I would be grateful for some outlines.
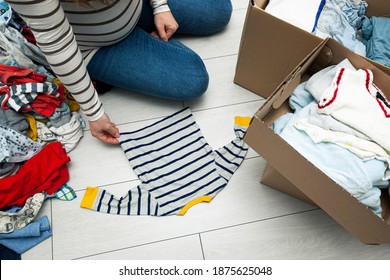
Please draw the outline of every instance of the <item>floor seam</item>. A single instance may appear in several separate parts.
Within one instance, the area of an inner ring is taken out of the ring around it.
[[[201,234],[212,232],[225,229],[237,227],[250,224],[281,218],[299,214],[321,210],[320,208],[314,208],[316,209],[312,209],[300,211],[272,217],[246,222],[232,225],[219,228],[215,229],[207,230],[179,236],[172,237],[154,241],[144,243],[126,247],[120,248],[115,250],[111,250],[98,253],[79,257],[78,258],[74,258],[74,260],[82,259],[94,256],[102,255],[114,252],[117,252],[125,250],[144,246],[158,243],[191,236],[198,235],[200,239]],[[202,246],[202,254],[203,252],[203,244]],[[204,258],[204,253],[203,256]]]

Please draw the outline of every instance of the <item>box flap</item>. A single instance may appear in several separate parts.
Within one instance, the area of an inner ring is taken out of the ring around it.
[[[258,1],[249,1],[247,13],[242,34],[234,81],[237,84],[255,93],[264,97],[270,96],[275,90],[305,57],[313,51],[318,45],[322,44],[322,39],[315,36],[307,36],[311,34],[279,19],[265,12],[259,5],[263,5],[266,1]]]
[[[303,60],[299,62],[295,68],[287,77],[268,98],[268,99],[258,111],[255,116],[259,118],[263,118],[270,112],[271,108],[277,109],[287,100],[293,91],[300,82],[302,76],[306,73],[313,63],[319,56],[326,60],[326,66],[329,64],[333,57],[323,58],[326,56],[331,56],[332,52],[327,48],[325,46],[328,40],[323,40],[320,44],[315,47]]]
[[[315,203],[289,181],[283,176],[279,173],[268,163],[267,163],[265,167],[262,175],[261,182],[263,184],[271,187],[277,190],[290,195],[296,198],[306,202],[315,206],[317,206]]]
[[[273,102],[272,107],[276,109],[280,107],[290,96],[293,91],[299,84],[301,80],[301,77],[300,72],[301,68],[297,68],[296,70],[287,81],[288,82],[283,83],[283,87],[280,88],[277,92],[278,98]]]
[[[365,0],[368,4],[368,9],[367,7],[366,15],[369,17],[373,16],[390,17],[390,4],[388,0]]]

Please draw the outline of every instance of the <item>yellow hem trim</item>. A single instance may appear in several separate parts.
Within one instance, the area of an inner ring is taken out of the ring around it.
[[[98,188],[96,187],[87,187],[83,198],[80,204],[81,209],[82,208],[85,208],[92,209],[92,207],[98,192]]]
[[[235,119],[235,124],[238,125],[245,127],[248,127],[251,121],[251,118],[249,117],[244,117],[236,116]]]
[[[188,203],[179,211],[178,215],[184,215],[188,210],[188,209],[197,204],[203,202],[209,202],[214,198],[211,196],[202,196],[193,200]]]

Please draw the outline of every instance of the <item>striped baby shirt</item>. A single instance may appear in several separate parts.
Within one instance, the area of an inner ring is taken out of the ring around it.
[[[71,93],[79,104],[88,120],[93,121],[98,119],[104,114],[104,110],[85,67],[100,47],[112,45],[122,40],[133,30],[140,16],[142,8],[142,0],[112,0],[105,4],[95,1],[90,1],[88,5],[79,5],[71,1],[49,0],[8,0],[7,2],[25,21],[33,33],[38,45],[44,54],[53,71]],[[154,13],[169,11],[166,0],[154,0],[149,2],[154,9]]]
[[[132,188],[123,196],[118,198],[101,188],[87,187],[80,207],[106,213],[126,215],[150,215],[155,216],[184,215],[189,208],[201,202],[209,202],[226,186],[229,180],[245,158],[248,148],[242,139],[250,121],[250,117],[236,117],[234,127],[236,137],[226,145],[216,150],[212,149],[203,136],[189,108],[185,108],[157,122],[138,130],[127,132],[121,132],[120,144],[132,168],[142,183]]]

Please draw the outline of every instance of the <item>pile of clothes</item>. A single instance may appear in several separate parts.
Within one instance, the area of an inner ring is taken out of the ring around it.
[[[330,37],[334,39],[357,54],[367,57],[384,65],[390,67],[390,18],[374,16],[370,18],[365,15],[368,7],[367,2],[360,0],[298,0],[294,1],[284,0],[270,0],[265,10],[269,13],[290,23],[322,38]]]
[[[85,122],[80,113],[80,107],[63,85],[52,73],[44,55],[36,45],[34,37],[23,21],[4,0],[0,0],[0,198],[0,257],[20,259],[20,255],[47,238],[52,234],[47,216],[38,217],[38,213],[46,199],[55,198],[68,201],[73,199],[77,196],[73,190],[67,183],[69,176],[67,164],[71,161],[67,154],[75,148],[83,136],[83,130]]]
[[[380,196],[383,191],[390,192],[390,141],[390,104],[386,97],[374,83],[373,73],[367,69],[355,69],[349,61],[346,59],[339,64],[328,67],[311,76],[309,80],[300,84],[293,92],[289,100],[289,104],[293,111],[277,119],[272,125],[272,129],[307,159],[362,203],[380,217],[382,213]]]

